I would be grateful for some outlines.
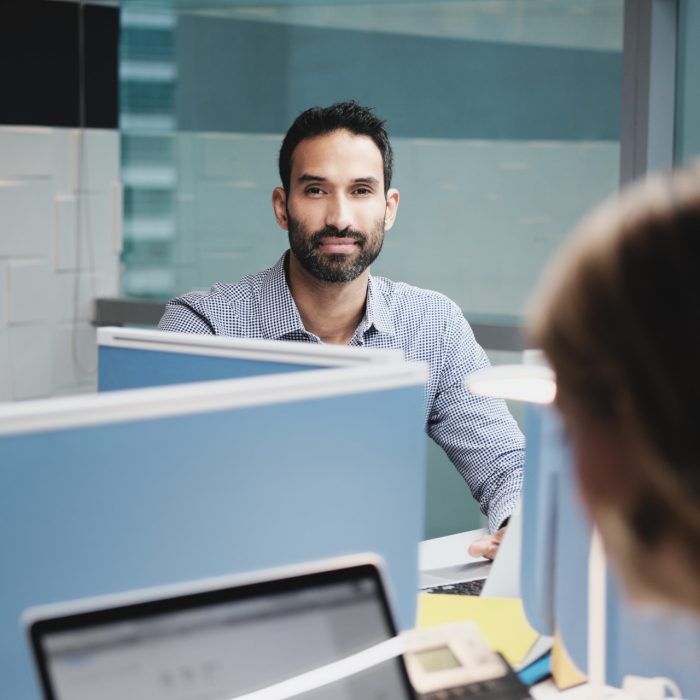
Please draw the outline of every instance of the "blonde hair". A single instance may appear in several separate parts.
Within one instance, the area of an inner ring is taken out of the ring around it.
[[[583,419],[625,434],[635,472],[632,494],[623,507],[610,500],[601,511],[601,529],[620,557],[619,565],[644,588],[700,610],[700,585],[661,577],[649,565],[649,550],[675,551],[685,574],[700,578],[700,169],[699,164],[666,177],[654,177],[630,187],[584,220],[545,274],[527,315],[529,340],[544,351],[556,372],[558,393]]]

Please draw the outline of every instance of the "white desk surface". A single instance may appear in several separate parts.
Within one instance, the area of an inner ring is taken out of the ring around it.
[[[538,684],[529,689],[534,700],[591,700],[593,697],[592,689],[587,683],[564,691],[559,691],[551,680],[548,680]],[[603,689],[601,700],[636,700],[638,699],[618,689],[607,687]]]
[[[484,534],[486,530],[480,529],[424,541],[419,545],[419,588],[423,588],[454,583],[454,582],[487,577],[492,564],[487,560],[480,557],[476,558],[469,555],[467,550],[470,543]]]
[[[461,564],[474,563],[485,560],[472,557],[467,552],[469,544],[486,533],[486,529],[478,529],[427,540],[420,543],[419,550],[419,571],[425,571],[453,566]]]

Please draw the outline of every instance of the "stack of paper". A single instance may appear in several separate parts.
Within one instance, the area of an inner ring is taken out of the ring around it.
[[[418,627],[429,627],[462,620],[470,620],[474,622],[491,647],[502,654],[512,666],[518,666],[523,662],[539,636],[529,625],[524,614],[522,603],[519,599],[505,598],[486,598],[472,596],[420,593],[418,604]]]

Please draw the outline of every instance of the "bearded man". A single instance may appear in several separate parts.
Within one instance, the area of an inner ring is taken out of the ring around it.
[[[523,437],[502,401],[472,395],[462,384],[467,374],[490,364],[458,306],[442,294],[370,275],[370,267],[381,251],[385,233],[394,225],[399,203],[399,191],[391,186],[393,153],[383,122],[369,109],[354,102],[341,102],[325,108],[312,108],[299,115],[286,134],[279,155],[279,170],[282,186],[273,190],[272,203],[277,224],[288,233],[289,248],[273,267],[232,284],[216,284],[208,294],[191,293],[170,301],[159,326],[162,330],[244,337],[401,349],[406,359],[423,361],[430,365],[426,410],[426,431],[444,450],[467,483],[487,518],[490,534],[470,546],[470,555],[494,558],[507,521],[519,496],[522,481]]]

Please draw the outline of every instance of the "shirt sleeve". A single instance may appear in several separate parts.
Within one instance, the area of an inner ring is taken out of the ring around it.
[[[215,334],[214,328],[208,320],[201,314],[196,311],[186,297],[181,297],[167,302],[165,312],[158,325],[159,330],[187,333],[206,334]]]
[[[488,517],[488,528],[490,532],[496,531],[512,513],[521,491],[524,455],[524,438],[503,400],[473,395],[464,385],[464,378],[473,371],[491,365],[484,351],[477,343],[470,327],[459,308],[452,304],[447,321],[444,336],[444,351],[438,377],[436,394],[429,411],[428,422],[428,433],[437,444],[441,446],[467,483],[482,512]]]

